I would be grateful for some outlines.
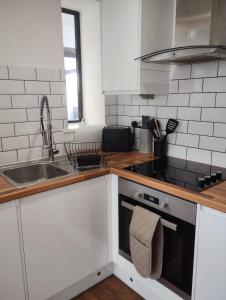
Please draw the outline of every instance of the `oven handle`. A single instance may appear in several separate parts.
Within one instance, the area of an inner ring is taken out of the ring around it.
[[[178,225],[173,223],[161,218],[160,221],[162,225],[174,231],[178,231],[177,230]],[[121,206],[122,206],[128,209],[133,211],[133,210],[135,206],[124,201],[121,201]]]

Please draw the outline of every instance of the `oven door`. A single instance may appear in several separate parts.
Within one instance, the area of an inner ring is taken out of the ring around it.
[[[166,226],[163,226],[164,230],[164,239],[163,262],[163,268],[161,277],[159,281],[181,296],[187,295],[191,296],[194,250],[195,230],[195,226],[165,213],[161,212],[161,211],[120,194],[119,195],[119,253],[127,259],[131,261],[130,253],[129,232],[129,228],[132,217],[133,211],[131,208],[135,205],[141,206],[159,215],[164,219]]]

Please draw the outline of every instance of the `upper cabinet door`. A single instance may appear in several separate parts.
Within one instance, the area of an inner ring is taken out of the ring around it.
[[[225,282],[226,266],[226,214],[205,207],[201,207],[199,214],[197,247],[196,264],[196,272],[194,293],[195,295],[194,300],[222,300],[226,299],[226,286]]]
[[[103,176],[94,179],[46,192],[38,194],[22,199],[20,204],[22,224],[27,277],[29,296],[29,300],[45,300],[100,269],[108,263],[107,250],[107,207],[106,182]]]
[[[25,298],[25,292],[23,280],[21,259],[21,255],[19,237],[18,224],[17,217],[16,206],[14,202],[3,204],[0,205],[0,264],[0,299],[5,300],[13,300],[11,299],[24,300]]]
[[[138,81],[139,79],[138,74],[139,62],[133,59],[139,56],[139,43],[140,35],[139,31],[140,13],[140,0],[102,0],[101,4],[102,6],[102,48],[103,70],[103,89],[107,92],[113,92],[115,91],[120,92],[130,91],[130,92],[138,90]]]
[[[107,94],[161,94],[168,93],[169,89],[169,67],[160,65],[143,63],[134,59],[151,52],[171,47],[172,43],[174,7],[174,0],[103,0],[101,1],[102,29],[102,36],[103,92]]]

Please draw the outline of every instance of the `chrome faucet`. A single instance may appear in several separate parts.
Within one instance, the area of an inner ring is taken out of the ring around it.
[[[51,117],[48,99],[47,96],[43,96],[41,99],[40,108],[40,122],[41,130],[43,141],[43,148],[47,149],[48,151],[48,155],[49,161],[54,161],[54,155],[60,152],[57,150],[55,145],[52,132],[52,128]],[[47,129],[45,129],[44,123],[44,119],[43,112],[45,107],[46,107],[47,117]]]

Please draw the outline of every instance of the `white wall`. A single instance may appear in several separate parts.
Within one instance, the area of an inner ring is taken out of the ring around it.
[[[60,0],[0,0],[0,65],[17,65],[32,66],[50,68],[63,68],[63,50],[62,33]]]
[[[105,120],[105,116],[104,97],[102,94],[101,77],[101,37],[100,14],[100,2],[93,0],[61,0],[62,7],[78,11],[80,12],[81,24],[81,37],[82,65],[83,87],[84,116],[86,120],[87,125],[104,124]]]

